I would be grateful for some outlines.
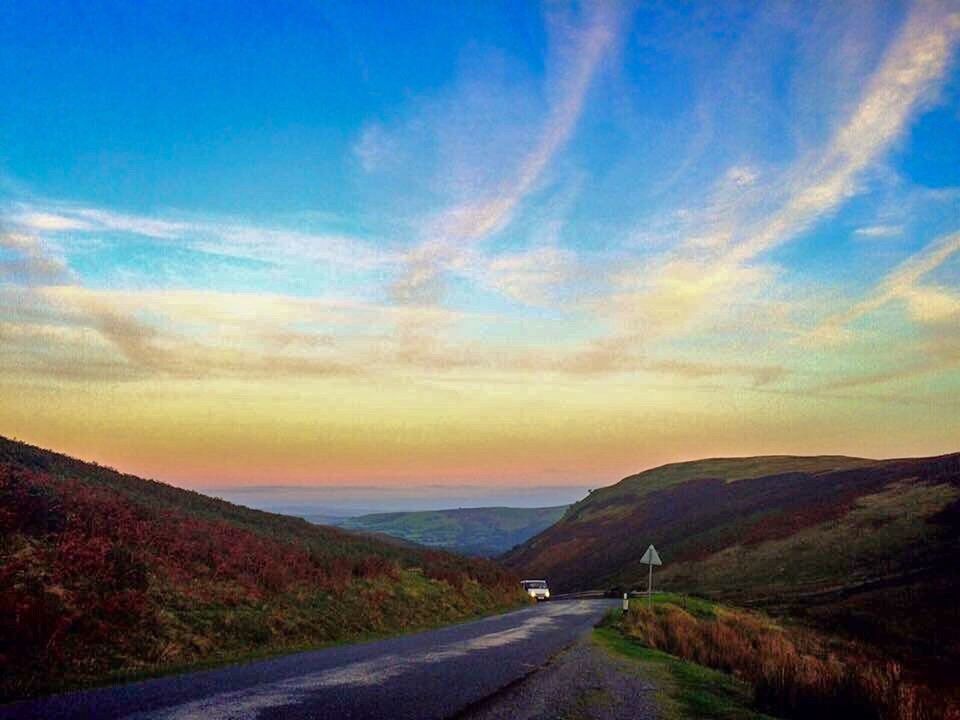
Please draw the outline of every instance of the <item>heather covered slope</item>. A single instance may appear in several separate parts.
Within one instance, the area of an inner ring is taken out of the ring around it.
[[[669,465],[632,476],[573,505],[561,521],[502,558],[507,566],[524,575],[546,576],[557,590],[646,586],[646,568],[639,561],[648,543],[656,544],[666,564],[655,573],[660,588],[707,595],[738,603],[757,604],[880,644],[905,655],[960,658],[960,573],[956,571],[960,548],[960,454],[932,458],[879,461],[842,457],[769,457],[709,460]]]
[[[420,628],[502,608],[519,600],[515,579],[492,563],[370,538],[312,524],[300,519],[256,511],[0,438],[0,699],[139,674]]]
[[[545,529],[561,518],[567,506],[542,508],[519,508],[497,507],[469,508],[429,511],[384,513],[373,514],[349,518],[337,524],[343,528],[381,533],[431,547],[440,547],[468,555],[491,556],[500,555]]]

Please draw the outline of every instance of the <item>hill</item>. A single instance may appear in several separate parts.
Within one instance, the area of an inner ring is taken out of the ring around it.
[[[666,564],[654,572],[658,588],[696,594],[739,604],[754,606],[874,643],[903,658],[956,669],[960,660],[960,575],[955,568],[960,544],[960,454],[932,458],[879,461],[845,457],[765,457],[708,460],[668,465],[631,476],[610,487],[598,490],[570,508],[562,520],[501,558],[508,567],[524,575],[546,576],[556,590],[646,588],[646,566],[638,562],[649,542],[656,545]]]
[[[369,514],[338,521],[337,525],[347,529],[386,534],[425,546],[445,548],[462,554],[493,557],[502,554],[550,526],[562,517],[567,506],[541,508],[519,508],[497,507],[453,509],[447,510]]]
[[[258,511],[77,460],[0,437],[0,700],[194,665],[219,662],[436,625],[503,608],[521,600],[515,578],[492,563],[358,535],[295,518]]]

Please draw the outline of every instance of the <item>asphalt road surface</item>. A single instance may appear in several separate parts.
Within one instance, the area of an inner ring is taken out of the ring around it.
[[[420,720],[450,718],[469,709],[546,664],[549,659],[584,635],[617,601],[599,600],[567,600],[547,603],[498,616],[416,634],[366,643],[295,654],[246,664],[63,695],[0,707],[0,718],[26,718],[48,720],[91,718],[241,720],[287,718],[354,720],[379,718]]]

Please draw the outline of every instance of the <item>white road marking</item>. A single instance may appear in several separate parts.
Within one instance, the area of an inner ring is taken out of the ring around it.
[[[221,693],[202,699],[165,708],[159,711],[137,713],[126,716],[129,720],[157,719],[162,720],[255,720],[261,711],[271,708],[286,706],[304,701],[311,692],[321,689],[340,686],[362,687],[377,684],[405,673],[418,666],[440,662],[464,656],[474,652],[500,647],[525,640],[558,624],[557,618],[570,615],[588,615],[595,611],[587,602],[554,604],[513,628],[480,636],[464,642],[447,643],[436,649],[405,656],[389,655],[349,664],[336,668],[300,676],[277,682],[266,683],[241,690]]]

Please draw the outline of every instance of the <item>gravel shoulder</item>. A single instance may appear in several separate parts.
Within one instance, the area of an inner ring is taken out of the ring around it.
[[[457,720],[607,720],[613,717],[627,717],[637,720],[653,720],[659,717],[655,696],[656,688],[634,662],[612,654],[596,643],[589,633],[582,636],[570,647],[555,656],[544,666],[457,716]]]

